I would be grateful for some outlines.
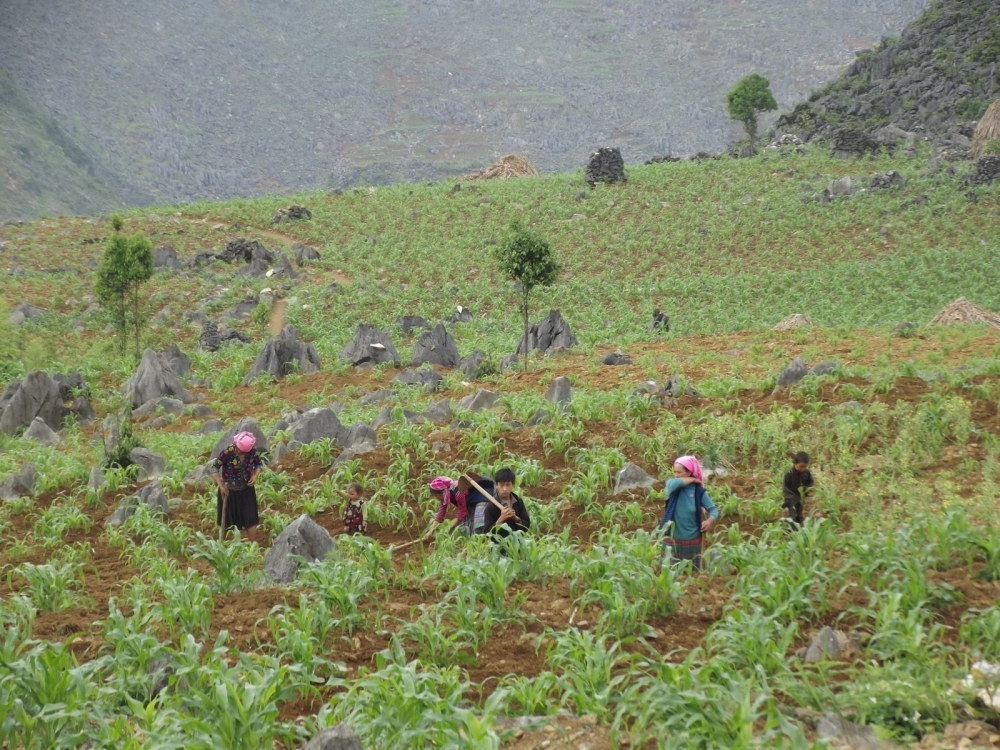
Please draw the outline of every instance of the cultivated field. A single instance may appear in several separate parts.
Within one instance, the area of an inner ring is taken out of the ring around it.
[[[216,541],[214,491],[183,479],[204,463],[220,434],[198,434],[206,417],[155,414],[135,420],[140,441],[167,460],[160,482],[171,499],[166,519],[141,511],[119,528],[103,523],[142,483],[129,471],[110,469],[100,490],[87,489],[89,471],[103,460],[98,428],[135,363],[118,357],[98,312],[88,312],[92,270],[112,229],[96,219],[54,219],[0,228],[0,258],[17,273],[0,280],[8,308],[26,301],[48,313],[23,327],[4,326],[0,354],[5,381],[35,369],[82,372],[99,417],[93,424],[66,424],[58,446],[0,436],[0,478],[31,462],[39,472],[34,495],[0,504],[0,747],[298,748],[320,728],[346,721],[371,748],[811,747],[826,730],[820,716],[837,713],[889,740],[928,747],[990,746],[999,715],[977,695],[988,683],[971,664],[1000,661],[1000,531],[995,521],[1000,484],[1000,331],[925,325],[942,306],[960,295],[1000,312],[1000,187],[968,189],[957,175],[929,170],[925,156],[840,162],[815,149],[808,154],[634,167],[628,185],[586,190],[579,173],[453,188],[451,182],[299,196],[314,218],[271,226],[278,199],[192,205],[125,214],[126,229],[176,247],[183,261],[241,235],[289,253],[292,242],[310,243],[322,254],[291,282],[241,277],[225,264],[156,275],[149,286],[152,349],[176,343],[192,358],[191,392],[227,426],[252,415],[267,432],[292,409],[340,403],[342,423],[373,422],[383,405],[393,407],[375,451],[332,467],[340,449],[323,440],[286,455],[259,479],[263,545]],[[402,313],[443,320],[462,304],[474,320],[448,325],[463,355],[480,348],[497,364],[518,342],[517,296],[496,273],[489,251],[516,217],[548,237],[566,267],[556,287],[536,294],[534,320],[557,307],[581,341],[575,350],[470,383],[450,370],[437,394],[393,384],[390,366],[356,372],[336,359],[360,322],[385,327],[406,360],[417,335],[403,336],[394,321]],[[500,545],[439,534],[434,544],[391,549],[424,533],[434,510],[426,482],[472,468],[488,475],[505,465],[515,470],[532,519],[531,535]],[[722,516],[709,539],[709,570],[652,572],[664,484],[676,456],[690,451],[720,470],[706,485]],[[265,303],[235,325],[254,341],[204,354],[184,313],[200,310],[212,319],[268,286],[284,299],[285,318],[320,352],[322,372],[240,386],[269,332],[271,308]],[[285,586],[267,586],[260,569],[269,541],[303,512],[338,536],[340,552]],[[811,452],[818,485],[806,526],[793,536],[783,526],[780,483],[790,449]],[[831,178],[892,170],[907,178],[902,186],[826,202],[802,199],[804,181],[820,191]],[[371,498],[368,537],[343,537],[340,515],[348,482],[361,480]],[[797,355],[811,365],[831,360],[831,372],[775,393],[776,376]],[[674,376],[699,393],[661,402],[635,393],[637,384]],[[652,489],[611,495],[617,471],[631,461],[659,479]],[[802,652],[825,625],[844,634],[838,657],[806,662]],[[410,423],[406,416],[442,399],[452,399],[454,422]],[[502,395],[494,409],[468,413],[453,404],[482,386]],[[544,401],[551,379],[568,376],[574,395],[565,413]],[[779,334],[770,327],[792,312],[808,315],[814,326]],[[671,313],[673,331],[658,336],[647,329],[654,306]],[[599,357],[620,347],[635,364],[605,367]],[[889,333],[903,319],[919,325],[906,337]],[[382,387],[391,393],[365,406],[358,398]],[[540,408],[549,421],[524,427]]]

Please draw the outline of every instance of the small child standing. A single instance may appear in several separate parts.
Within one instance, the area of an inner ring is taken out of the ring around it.
[[[787,519],[792,528],[798,528],[804,521],[804,502],[814,486],[814,481],[809,469],[810,457],[806,452],[799,451],[792,456],[793,466],[784,476],[783,485],[783,493],[784,505],[788,514]]]
[[[348,501],[343,516],[343,520],[348,534],[367,533],[367,501],[363,494],[364,490],[361,484],[353,481],[348,488]]]

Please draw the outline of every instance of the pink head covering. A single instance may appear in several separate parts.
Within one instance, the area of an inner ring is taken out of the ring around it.
[[[235,435],[233,441],[235,446],[241,451],[245,453],[253,449],[256,443],[256,438],[252,432],[244,431]]]
[[[702,467],[699,462],[694,456],[688,455],[678,458],[674,463],[686,469],[699,484],[704,483]]]
[[[438,476],[430,482],[430,490],[437,492],[452,489],[456,485],[449,477],[443,476]]]

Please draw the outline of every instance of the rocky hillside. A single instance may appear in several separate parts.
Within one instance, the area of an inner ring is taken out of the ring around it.
[[[0,68],[0,220],[29,216],[100,212],[121,203],[122,197],[113,178],[103,172],[92,157],[79,146],[57,123],[54,118],[32,105],[6,69]]]
[[[906,27],[898,39],[887,38],[858,57],[839,78],[813,93],[808,100],[778,121],[778,130],[796,130],[807,138],[828,137],[836,128],[849,127],[873,132],[888,126],[929,136],[940,144],[960,152],[989,103],[1000,96],[1000,3],[996,0],[935,0],[918,19]]]
[[[578,168],[598,146],[619,146],[630,164],[657,154],[720,150],[739,134],[725,113],[724,94],[741,76],[754,70],[770,77],[779,103],[787,107],[806,96],[884,34],[896,34],[926,6],[926,0],[870,0],[846,3],[784,0],[572,0],[568,2],[433,0],[378,0],[354,5],[328,0],[179,0],[166,6],[153,0],[81,4],[7,0],[0,15],[0,59],[26,94],[100,162],[117,172],[130,190],[127,201],[173,201],[285,192],[298,188],[375,184],[455,174],[490,164],[501,153],[522,152],[544,171]]]

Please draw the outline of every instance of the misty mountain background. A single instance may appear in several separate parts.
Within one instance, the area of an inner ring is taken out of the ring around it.
[[[725,93],[742,76],[753,71],[767,76],[781,108],[789,109],[849,64],[857,52],[898,33],[926,7],[927,0],[433,0],[350,2],[341,0],[119,0],[91,3],[68,0],[0,0],[0,219],[63,213],[91,213],[126,203],[172,202],[443,177],[486,166],[502,153],[522,152],[543,171],[578,168],[597,146],[619,146],[629,164],[660,154],[724,150],[741,132],[726,116]]]

